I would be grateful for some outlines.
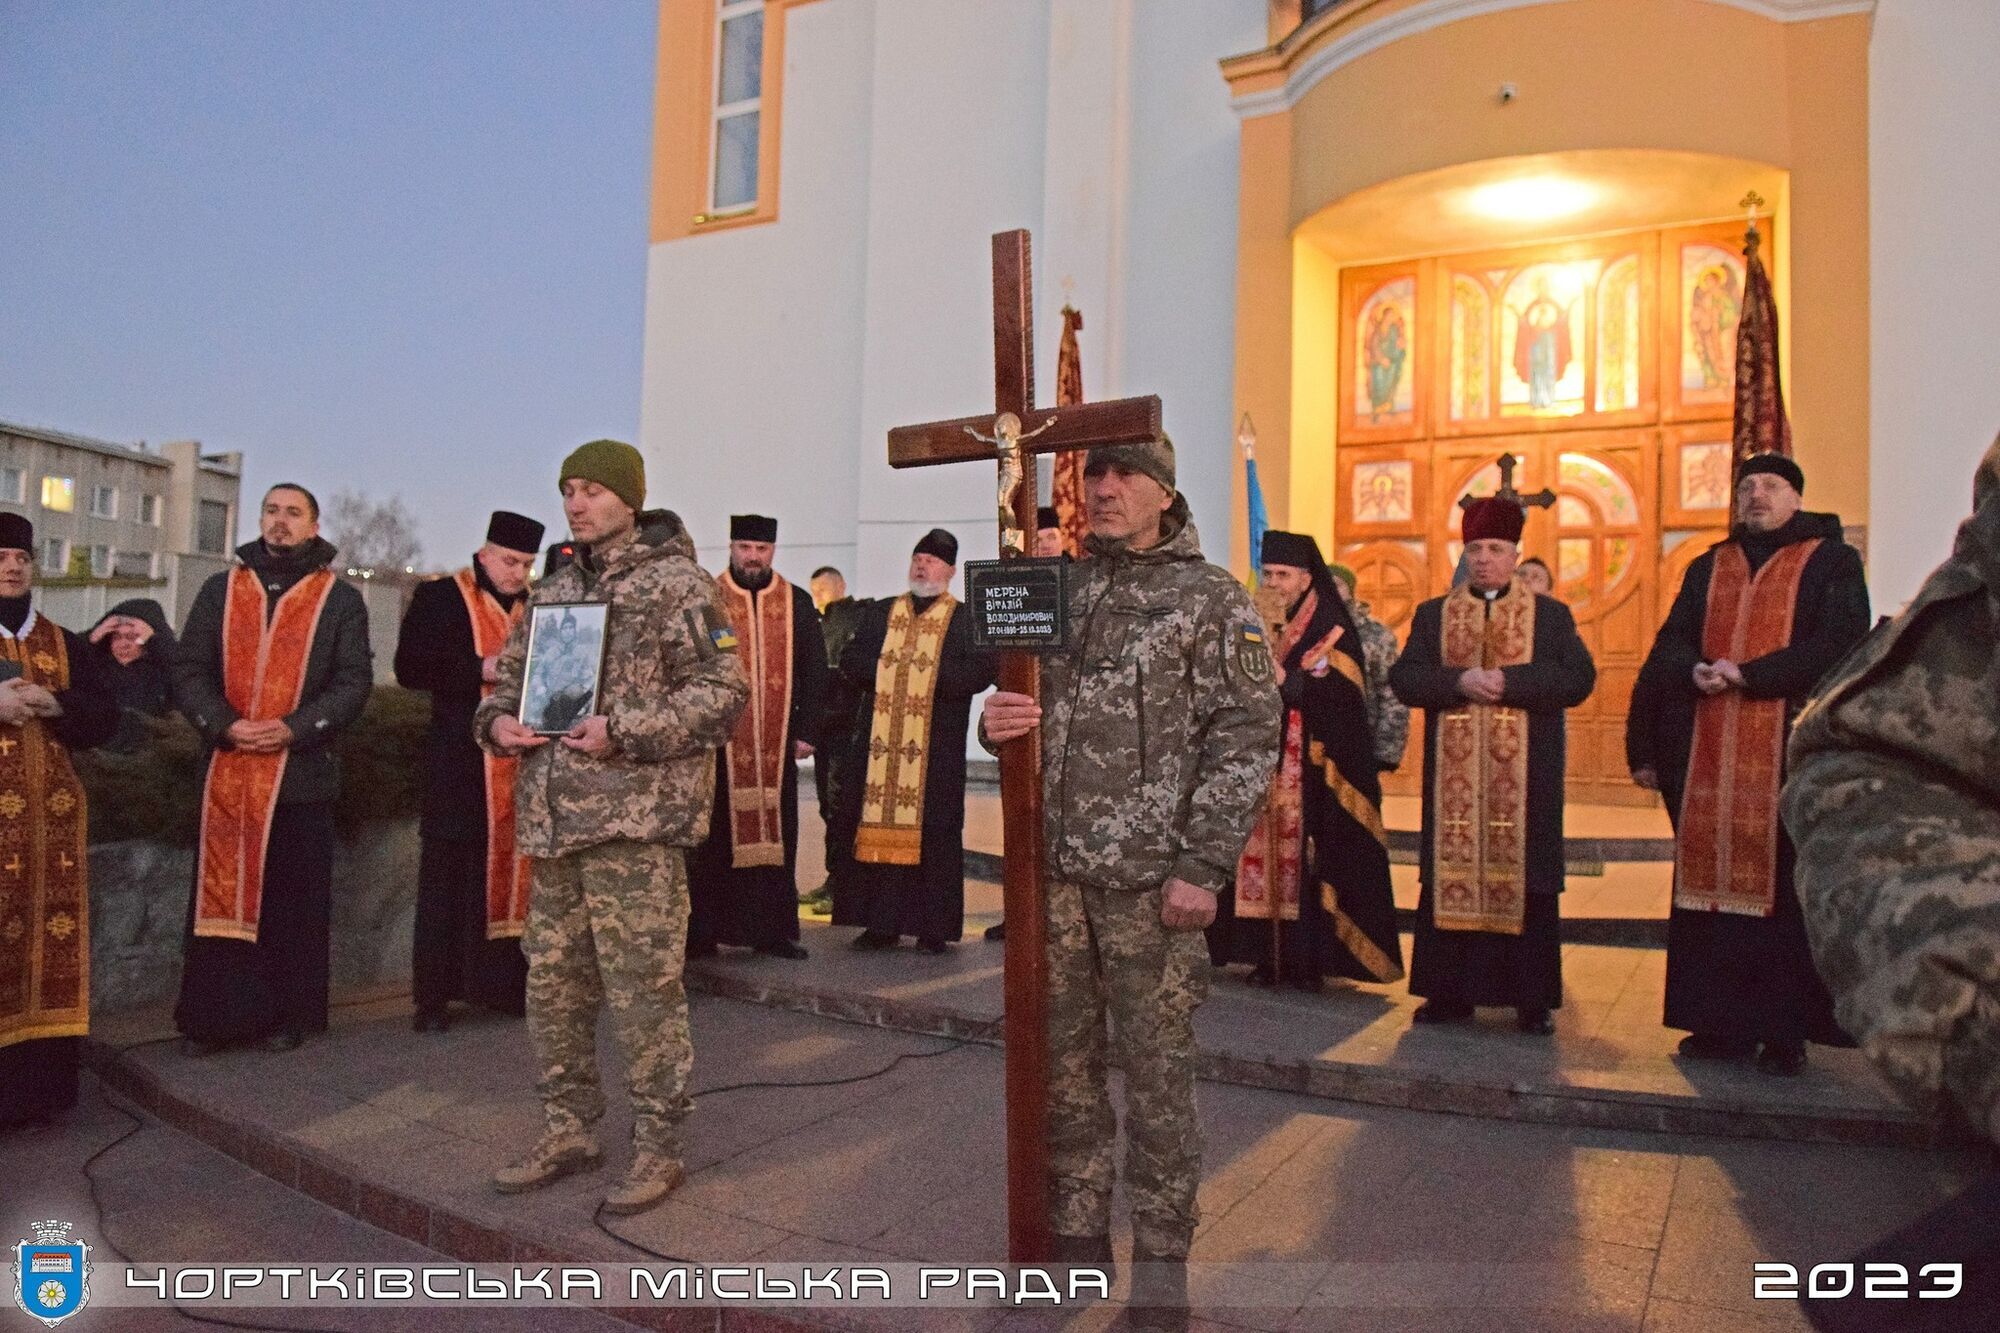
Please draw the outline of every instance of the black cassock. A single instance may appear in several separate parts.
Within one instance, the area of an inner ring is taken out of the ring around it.
[[[481,699],[481,657],[477,654],[470,616],[456,578],[440,578],[418,585],[401,625],[394,664],[397,682],[407,688],[431,693],[431,722],[426,744],[420,831],[422,840],[412,950],[413,999],[419,1014],[440,1013],[453,1000],[462,1000],[516,1016],[525,1013],[526,960],[518,938],[487,939],[487,859],[489,828],[483,755],[473,738],[472,717]],[[508,609],[524,595],[500,596],[475,558],[471,564],[480,588]]]
[[[852,861],[835,877],[833,922],[895,936],[911,935],[928,942],[957,941],[963,935],[966,746],[972,698],[996,683],[997,655],[974,648],[971,610],[959,606],[945,634],[935,687],[928,743],[919,865],[899,866]],[[837,814],[850,839],[862,816],[878,662],[896,599],[887,597],[870,605],[840,661],[841,679],[859,694],[858,721],[850,737],[845,770],[855,775],[841,794]],[[914,599],[914,612],[920,616],[935,599]]]
[[[798,773],[794,741],[817,744],[829,672],[819,616],[806,589],[788,583],[792,605],[791,702],[781,749],[783,772],[780,811],[785,863],[781,866],[733,867],[726,749],[716,750],[714,801],[708,835],[689,860],[691,911],[688,935],[689,949],[705,949],[716,944],[761,947],[799,939],[796,864],[798,841]],[[760,605],[769,587],[752,593]]]
[[[1851,1044],[1835,1021],[1830,997],[1812,962],[1794,878],[1795,848],[1780,823],[1773,916],[1764,918],[1729,913],[1674,910],[1670,915],[1664,1026],[1731,1040]],[[1790,646],[1740,665],[1747,699],[1786,699],[1786,732],[1815,686],[1868,632],[1870,606],[1860,553],[1843,541],[1839,517],[1831,514],[1800,512],[1775,533],[1760,535],[1738,528],[1729,539],[1742,545],[1752,575],[1785,546],[1819,537],[1822,543],[1801,571]],[[1642,668],[1634,715],[1628,725],[1628,760],[1647,760],[1658,770],[1664,797],[1677,820],[1693,744],[1696,691],[1691,671],[1702,660],[1707,601],[1716,558],[1713,549],[1696,558]],[[1649,706],[1650,721],[1641,721],[1636,710],[1641,701]]]
[[[1236,918],[1234,888],[1221,896],[1217,920],[1209,929],[1211,962],[1255,962],[1296,985],[1313,989],[1325,974],[1378,983],[1402,979],[1403,968],[1387,848],[1380,835],[1381,787],[1365,693],[1354,679],[1364,679],[1364,647],[1344,600],[1328,576],[1315,580],[1312,618],[1285,656],[1282,692],[1289,730],[1295,713],[1300,721],[1301,819],[1306,845],[1301,858],[1298,921],[1280,922],[1273,961],[1273,927],[1269,918]],[[1307,656],[1335,630],[1341,630],[1331,653],[1353,666],[1351,679],[1331,657],[1314,672]],[[1341,800],[1340,785],[1350,789],[1374,815],[1366,822]],[[1336,768],[1332,778],[1312,760],[1315,745]],[[1334,891],[1334,912],[1324,907],[1322,885]]]
[[[51,1037],[26,1040],[0,1046],[0,1127],[41,1119],[69,1109],[77,1100],[82,1037]],[[57,740],[72,750],[94,747],[110,740],[119,727],[120,713],[115,687],[102,668],[108,657],[101,656],[80,636],[63,629],[70,670],[70,688],[55,692],[63,714],[42,723]],[[0,947],[17,947],[0,940]]]
[[[1565,875],[1564,821],[1567,710],[1586,700],[1595,684],[1595,666],[1567,608],[1553,597],[1537,596],[1531,662],[1502,668],[1507,683],[1501,704],[1529,713],[1529,738],[1525,909],[1522,935],[1437,929],[1433,921],[1431,895],[1435,811],[1431,777],[1437,765],[1437,714],[1464,702],[1456,687],[1460,669],[1443,665],[1441,655],[1442,598],[1427,600],[1415,612],[1408,641],[1389,678],[1399,699],[1425,712],[1425,763],[1420,878],[1422,884],[1413,941],[1410,992],[1449,1004],[1554,1008],[1562,1004],[1559,903]]]

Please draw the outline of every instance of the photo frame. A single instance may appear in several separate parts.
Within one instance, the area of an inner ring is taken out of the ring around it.
[[[577,722],[597,712],[602,678],[604,649],[607,637],[609,604],[600,602],[531,604],[528,648],[523,672],[519,721],[540,736],[565,735]]]

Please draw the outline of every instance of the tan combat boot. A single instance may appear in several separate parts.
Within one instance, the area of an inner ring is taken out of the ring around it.
[[[640,1150],[620,1184],[607,1195],[602,1206],[604,1211],[616,1215],[630,1215],[643,1212],[662,1202],[681,1181],[685,1175],[682,1165],[677,1159],[649,1150]]]
[[[602,1152],[594,1136],[587,1131],[560,1131],[549,1128],[527,1155],[496,1172],[493,1181],[496,1191],[507,1194],[527,1192],[547,1186],[567,1176],[596,1168],[602,1162]]]

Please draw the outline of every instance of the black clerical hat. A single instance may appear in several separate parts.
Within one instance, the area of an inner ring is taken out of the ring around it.
[[[508,511],[494,511],[491,515],[485,541],[511,551],[531,556],[539,550],[545,529],[543,524],[526,516]]]
[[[1772,452],[1762,452],[1751,455],[1739,465],[1736,479],[1739,484],[1744,477],[1766,473],[1779,476],[1788,482],[1795,491],[1802,496],[1805,483],[1802,470],[1793,459]]]
[[[1323,560],[1315,539],[1311,535],[1272,529],[1264,532],[1260,560],[1260,565],[1279,565],[1299,568],[1311,571],[1321,568]]]
[[[34,548],[34,532],[32,524],[25,516],[10,512],[0,513],[0,549],[15,549],[32,552]]]
[[[746,541],[768,543],[776,543],[778,523],[774,517],[752,514],[731,516],[729,540],[734,541]]]
[[[1061,522],[1058,510],[1053,506],[1040,506],[1037,510],[1037,516],[1036,525],[1038,530],[1060,527]]]
[[[933,528],[918,541],[913,550],[913,555],[928,554],[949,565],[957,565],[958,541],[952,534],[941,528]]]

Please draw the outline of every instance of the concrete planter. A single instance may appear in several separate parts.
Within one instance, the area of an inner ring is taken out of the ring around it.
[[[194,867],[194,850],[135,839],[90,847],[92,1009],[107,1014],[171,1002],[177,993]],[[417,820],[374,821],[337,840],[333,878],[332,983],[336,991],[395,983],[408,980],[419,849]]]

